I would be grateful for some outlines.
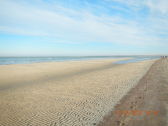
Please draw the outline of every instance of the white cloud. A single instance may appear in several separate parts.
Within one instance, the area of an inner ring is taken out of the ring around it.
[[[20,2],[16,2],[4,0],[5,1],[0,1],[0,16],[2,20],[0,22],[0,31],[3,32],[22,35],[45,36],[49,36],[54,37],[56,41],[58,39],[67,42],[109,42],[127,44],[141,45],[160,44],[160,41],[164,40],[155,36],[156,32],[152,33],[151,29],[146,28],[144,25],[140,25],[139,22],[128,20],[124,18],[108,15],[102,15],[98,16],[86,10],[81,10],[75,11],[75,10],[62,7],[55,4],[51,5],[46,5],[40,1],[40,5],[36,6],[26,3]],[[126,3],[132,5],[137,5],[138,2],[136,3],[130,0]],[[148,5],[151,8],[157,8],[149,2]],[[149,28],[153,28],[153,25],[149,26]],[[158,27],[162,29],[159,24]],[[149,35],[151,33],[154,35]]]
[[[168,1],[166,0],[148,0],[146,3],[146,5],[152,10],[150,11],[154,11],[154,13],[159,12],[163,14],[167,14],[168,12]]]
[[[167,14],[168,10],[168,0],[104,0],[107,1],[113,1],[125,4],[126,5],[133,8],[141,8],[145,6],[146,7],[147,7],[154,13],[158,12],[162,14]]]

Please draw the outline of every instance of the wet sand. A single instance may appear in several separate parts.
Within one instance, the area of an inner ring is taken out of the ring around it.
[[[112,63],[120,59],[112,59],[110,60],[103,60],[81,61],[60,62],[46,63],[41,63],[18,65],[4,65],[0,66],[0,126],[69,126],[88,126],[97,125],[100,120],[110,111],[111,111],[118,101],[129,92],[132,88],[136,86],[140,79],[144,76],[151,66],[156,60],[144,61],[135,63],[123,64],[116,65]]]
[[[97,125],[100,126],[168,126],[168,59],[166,58],[162,58],[154,63],[149,70],[145,75],[134,88],[129,91],[129,93],[122,98],[115,107],[114,110],[104,117],[103,121],[102,121]]]

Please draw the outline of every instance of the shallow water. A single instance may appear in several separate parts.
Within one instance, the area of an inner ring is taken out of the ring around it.
[[[0,57],[0,65],[18,64],[26,64],[42,62],[51,62],[68,61],[74,61],[79,60],[77,61],[85,60],[102,59],[106,59],[123,58],[132,58],[128,60],[124,60],[116,62],[116,64],[121,64],[135,62],[146,60],[152,59],[159,58],[159,56],[147,56],[149,57],[143,56],[58,56],[56,57]]]
[[[133,63],[147,60],[157,59],[161,58],[158,56],[154,56],[150,57],[133,57],[132,59],[122,60],[115,62],[115,64],[120,64]]]
[[[121,57],[113,56],[115,57],[103,56],[59,56],[55,57],[0,57],[0,65],[15,64],[28,64],[32,63],[45,62],[53,62],[57,61],[55,62],[64,61],[71,61],[80,60],[78,61],[83,60],[99,59],[108,58],[119,58]]]

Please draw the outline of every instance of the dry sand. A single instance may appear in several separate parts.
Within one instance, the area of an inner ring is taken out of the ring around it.
[[[0,126],[69,126],[89,126],[96,125],[108,112],[112,110],[115,105],[131,88],[135,87],[139,80],[143,77],[155,60],[145,61],[141,62],[117,65],[111,63],[120,59],[113,59],[111,60],[105,60],[83,61],[60,62],[46,63],[40,63],[20,65],[4,65],[0,66]]]

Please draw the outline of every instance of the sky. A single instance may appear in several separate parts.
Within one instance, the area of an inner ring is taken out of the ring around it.
[[[0,56],[77,56],[110,55],[168,55],[168,0],[0,0]]]

